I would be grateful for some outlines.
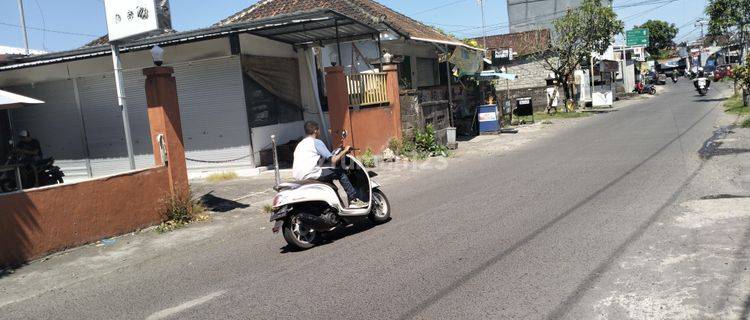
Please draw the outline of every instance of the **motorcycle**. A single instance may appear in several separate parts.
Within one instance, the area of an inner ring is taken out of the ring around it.
[[[291,247],[304,250],[311,248],[318,244],[322,236],[337,229],[342,228],[359,219],[368,219],[376,224],[381,224],[390,220],[391,210],[388,199],[381,189],[379,184],[372,180],[377,174],[366,170],[363,164],[351,155],[346,155],[341,164],[345,170],[347,176],[360,195],[360,199],[366,202],[368,206],[361,208],[349,208],[340,196],[337,188],[334,184],[313,180],[281,183],[275,188],[278,192],[273,199],[270,221],[274,222],[273,233],[282,233],[285,240]],[[339,148],[331,152],[335,155],[341,153],[343,149]]]
[[[703,77],[699,77],[701,78],[696,78],[694,81],[694,85],[696,89],[700,96],[705,96],[709,90],[710,82],[707,78]]]
[[[656,94],[656,90],[654,85],[652,84],[645,84],[642,82],[637,82],[633,91],[634,92],[639,94],[643,94],[647,93],[651,95],[655,95]]]
[[[46,186],[60,183],[64,183],[64,174],[60,168],[54,165],[54,158],[50,157],[35,162],[33,166],[21,166],[21,179],[23,188],[29,188]],[[0,192],[10,192],[18,189],[15,171],[7,171],[0,175]],[[19,163],[17,158],[12,155],[6,160],[5,165],[10,165]],[[35,168],[37,172],[29,172],[31,168]]]

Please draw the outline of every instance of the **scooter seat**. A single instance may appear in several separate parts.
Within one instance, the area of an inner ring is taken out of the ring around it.
[[[338,189],[334,184],[321,181],[312,179],[306,179],[308,180],[295,181],[280,183],[277,189],[280,190],[291,190],[299,188],[305,185],[314,184],[323,184],[327,185],[331,187],[335,190],[339,190]]]

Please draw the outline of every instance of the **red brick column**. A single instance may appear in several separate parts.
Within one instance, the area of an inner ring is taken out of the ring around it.
[[[163,161],[158,136],[163,134],[166,153],[166,162],[168,169],[170,186],[173,190],[182,191],[188,190],[188,181],[184,145],[181,126],[181,121],[175,79],[172,75],[174,71],[172,67],[153,67],[144,69],[143,73],[146,77],[145,87],[148,109],[151,137],[156,165],[163,165]]]
[[[401,116],[400,95],[398,69],[396,64],[383,64],[383,70],[387,75],[387,95],[392,111],[392,120],[393,132],[396,138],[401,139],[402,137],[402,123]]]
[[[326,76],[326,91],[328,100],[330,131],[332,139],[332,148],[336,148],[342,145],[341,136],[341,131],[346,130],[348,134],[346,139],[343,142],[344,145],[353,145],[353,133],[351,127],[351,122],[349,106],[348,90],[343,66],[333,66],[325,68]]]

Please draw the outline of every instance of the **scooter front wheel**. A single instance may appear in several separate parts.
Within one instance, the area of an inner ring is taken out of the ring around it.
[[[371,211],[369,215],[369,219],[373,222],[377,224],[384,223],[390,220],[391,211],[390,208],[390,204],[387,198],[383,192],[379,189],[375,189],[372,193],[372,206]]]
[[[283,234],[284,238],[289,245],[295,248],[303,250],[309,249],[315,246],[315,242],[319,235],[315,230],[304,226],[297,215],[292,215],[283,223]]]

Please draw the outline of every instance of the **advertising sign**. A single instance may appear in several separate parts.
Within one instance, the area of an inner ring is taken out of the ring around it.
[[[156,8],[156,4],[154,0],[105,0],[105,8],[109,39],[111,41],[121,40],[138,35],[155,31],[159,29],[158,14]]]
[[[642,28],[638,28],[626,31],[626,46],[649,46],[649,34],[648,29]]]

